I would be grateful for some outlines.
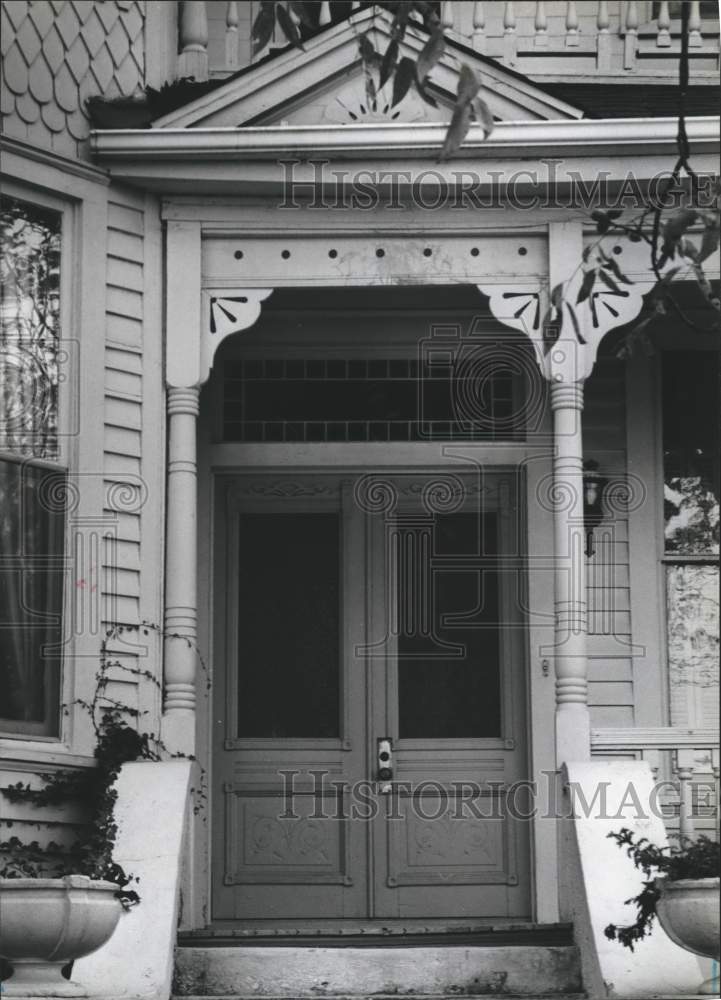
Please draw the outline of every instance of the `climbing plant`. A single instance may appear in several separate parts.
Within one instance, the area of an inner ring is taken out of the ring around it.
[[[95,767],[64,769],[39,775],[44,784],[39,789],[21,781],[1,788],[0,792],[10,803],[24,803],[35,808],[69,805],[81,809],[85,816],[80,836],[69,846],[50,841],[42,846],[37,839],[29,842],[13,834],[0,842],[0,878],[52,877],[79,874],[116,883],[118,887],[117,896],[127,908],[141,900],[132,885],[138,880],[113,859],[118,829],[115,816],[117,792],[114,786],[123,763],[141,760],[156,761],[173,758],[196,759],[191,755],[170,752],[158,734],[141,730],[144,712],[109,695],[108,688],[117,670],[133,675],[138,681],[159,687],[159,681],[150,669],[126,664],[112,654],[114,641],[135,632],[147,636],[152,632],[165,636],[160,626],[144,621],[141,625],[112,624],[108,627],[101,643],[99,666],[95,676],[95,685],[91,699],[76,698],[74,703],[89,714],[95,735]],[[191,789],[194,813],[200,813],[206,798],[205,771],[200,767],[198,785]],[[205,671],[203,658],[191,640],[171,632],[170,637],[182,639],[195,648],[201,668]],[[39,819],[36,826],[50,829],[58,825],[56,821]],[[14,821],[5,819],[0,822],[8,829],[13,829]]]

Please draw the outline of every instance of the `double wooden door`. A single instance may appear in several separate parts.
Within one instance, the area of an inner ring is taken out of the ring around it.
[[[241,475],[219,478],[216,509],[212,913],[214,921],[251,921],[263,926],[303,921],[320,926],[326,920],[504,918],[530,915],[528,820],[524,819],[526,763],[522,606],[523,574],[515,473],[462,476],[444,471],[406,473]]]

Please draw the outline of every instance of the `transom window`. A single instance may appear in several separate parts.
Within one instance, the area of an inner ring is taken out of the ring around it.
[[[226,441],[260,442],[401,441],[445,440],[522,440],[525,436],[525,422],[514,400],[519,394],[514,373],[502,365],[494,365],[491,344],[485,354],[476,352],[466,358],[441,354],[417,359],[372,357],[348,359],[323,357],[228,359],[223,368],[222,438]]]

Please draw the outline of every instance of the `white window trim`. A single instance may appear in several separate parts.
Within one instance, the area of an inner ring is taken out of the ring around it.
[[[59,425],[60,443],[58,459],[50,462],[50,466],[66,469],[69,477],[80,476],[79,502],[74,515],[82,528],[103,512],[103,421],[91,418],[72,428],[73,414],[102,414],[104,402],[103,380],[105,312],[105,251],[107,212],[107,178],[103,171],[38,150],[18,141],[3,139],[3,194],[62,212],[61,275],[61,338],[75,343],[74,370],[61,388]],[[88,714],[75,703],[76,697],[92,693],[102,634],[71,634],[62,658],[61,716],[59,737],[16,734],[0,734],[0,757],[11,760],[76,766],[93,762],[94,735]],[[64,636],[68,636],[68,626],[76,610],[71,577],[66,573],[63,600]],[[69,567],[71,558],[72,530],[66,521],[65,549]],[[97,588],[102,585],[98,566]]]

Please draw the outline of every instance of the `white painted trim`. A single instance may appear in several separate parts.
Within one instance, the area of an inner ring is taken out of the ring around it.
[[[254,467],[263,470],[283,469],[291,465],[306,468],[318,467],[332,469],[339,467],[352,471],[370,468],[406,468],[425,467],[430,463],[441,466],[457,464],[457,460],[449,453],[448,442],[329,442],[325,443],[299,442],[295,443],[218,443],[210,447],[210,463],[213,470]],[[548,454],[548,446],[527,443],[483,442],[484,465],[512,467]],[[464,442],[452,442],[460,448]]]
[[[141,620],[160,624],[163,620],[164,575],[166,456],[165,420],[165,387],[163,375],[162,299],[163,237],[157,198],[147,194],[143,201],[144,223],[142,353],[141,473],[147,487],[149,500],[141,509],[141,563],[139,603]],[[161,692],[154,684],[144,683],[139,686],[140,707],[149,713],[148,718],[159,721],[161,710]],[[162,642],[159,634],[151,633],[147,640],[148,660],[142,665],[152,670],[162,686]]]
[[[79,348],[69,362],[78,366],[70,374],[71,391],[61,401],[68,409],[68,396],[74,412],[80,419],[83,413],[104,413],[104,379],[96,374],[104,371],[104,337],[97,334],[105,329],[105,245],[107,222],[107,178],[101,173],[64,158],[34,150],[22,143],[2,140],[4,193],[63,211],[61,262],[61,338],[77,341]],[[76,534],[86,540],[103,534],[103,454],[104,434],[102,421],[92,420],[74,436],[63,416],[64,434],[58,466],[67,466],[69,480],[82,475],[78,505],[66,523],[65,557],[67,562],[63,608],[63,676],[61,701],[70,702],[89,693],[78,686],[93,678],[98,665],[100,636],[89,631],[74,633],[75,600],[90,594],[89,590],[75,591],[72,542]],[[67,716],[62,717],[60,738],[32,739],[19,734],[0,741],[3,751],[21,745],[25,757],[47,762],[48,753],[69,761],[89,755],[95,742],[91,721],[84,710],[72,703]],[[83,607],[83,621],[89,621],[88,608]],[[98,607],[98,617],[102,617],[102,604]],[[100,588],[100,572],[95,580]]]
[[[552,467],[551,425],[550,412],[546,406],[545,429],[548,443],[523,461],[526,483],[526,499],[527,535],[525,549],[528,564],[526,597],[528,604],[527,638],[528,646],[528,685],[527,708],[529,723],[530,772],[532,779],[538,782],[538,811],[532,822],[531,853],[534,918],[538,923],[554,923],[560,919],[559,907],[558,832],[553,802],[542,801],[541,796],[553,794],[552,782],[541,780],[543,774],[551,774],[556,768],[555,728],[552,722],[555,712],[555,679],[551,658],[543,659],[542,648],[553,644],[554,626],[554,592],[551,580],[553,521],[552,512],[537,501],[544,481],[548,479]]]
[[[591,733],[591,745],[594,752],[640,749],[677,749],[681,748],[696,749],[717,749],[719,744],[719,731],[709,729],[700,729],[694,730],[669,727],[637,727],[632,729],[616,728],[593,729]]]
[[[106,171],[83,161],[46,150],[9,136],[0,136],[0,151],[6,154],[12,154],[41,165],[61,170],[65,173],[94,183],[109,184],[110,179]],[[6,162],[3,168],[3,173],[8,174]]]
[[[286,126],[194,129],[96,130],[91,133],[92,148],[101,161],[118,161],[141,158],[169,161],[215,159],[292,158],[311,153],[313,157],[401,153],[437,157],[447,129],[445,124],[383,124],[331,126]],[[605,153],[670,152],[676,148],[677,119],[670,117],[649,119],[615,119],[503,122],[497,124],[490,139],[486,140],[481,125],[472,125],[458,157],[469,156],[488,158],[510,150],[538,151],[543,157],[553,150]],[[721,135],[718,119],[712,115],[687,119],[687,132],[695,152],[716,151]]]
[[[664,627],[665,588],[659,563],[659,540],[663,535],[660,498],[663,494],[659,470],[661,430],[656,377],[657,358],[648,358],[643,351],[638,351],[626,363],[626,470],[645,485],[647,492],[645,502],[637,509],[630,510],[628,517],[629,573],[633,661],[633,688],[634,722],[641,725],[661,725],[668,720],[667,673],[665,666],[666,646]]]
[[[218,123],[230,117],[234,126],[278,115],[278,109],[297,102],[299,95],[331,85],[340,77],[347,78],[350,72],[361,74],[358,46],[358,36],[367,31],[378,51],[385,51],[391,39],[391,17],[381,10],[363,10],[306,42],[303,49],[291,48],[259,63],[228,81],[217,89],[157,119],[152,125],[157,128],[198,126],[212,118]],[[470,51],[458,51],[451,44],[434,69],[432,89],[443,92],[450,104],[457,88],[461,61],[474,66],[484,85],[484,96],[494,113],[499,115],[510,107],[530,116],[581,118],[582,110],[534,85],[532,81],[490,60],[480,59]],[[411,21],[400,48],[400,56],[418,57],[429,35],[422,27]]]

